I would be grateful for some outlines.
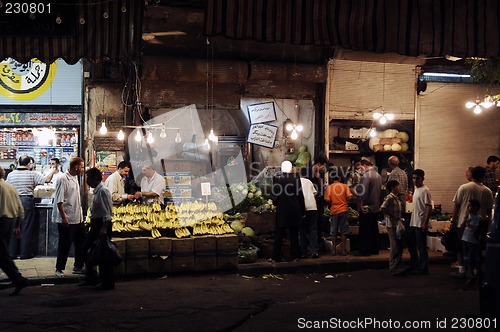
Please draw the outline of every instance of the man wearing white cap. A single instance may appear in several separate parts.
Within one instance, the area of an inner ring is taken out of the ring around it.
[[[301,220],[305,212],[305,204],[301,186],[300,177],[296,174],[292,173],[292,164],[288,161],[284,161],[281,166],[281,173],[273,178],[273,182],[272,195],[275,197],[274,202],[277,206],[276,219],[276,227],[272,259],[275,261],[283,261],[281,249],[284,236],[287,229],[289,233],[290,247],[290,260],[298,259],[300,253],[299,248],[298,232]]]

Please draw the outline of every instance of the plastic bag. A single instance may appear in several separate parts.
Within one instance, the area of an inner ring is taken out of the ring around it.
[[[402,239],[404,236],[406,232],[406,229],[402,220],[398,220],[396,227],[396,235],[398,239]]]
[[[238,263],[252,263],[256,261],[257,259],[257,254],[259,250],[259,248],[251,244],[240,244],[239,248],[238,249]]]
[[[101,264],[109,264],[113,266],[118,266],[121,262],[122,258],[117,245],[106,236],[101,236],[96,239],[89,249],[88,252],[87,261],[91,266],[95,266]]]
[[[454,252],[457,251],[459,245],[458,236],[458,231],[456,227],[451,227],[448,232],[447,232],[442,235],[441,242],[445,249],[450,252]]]

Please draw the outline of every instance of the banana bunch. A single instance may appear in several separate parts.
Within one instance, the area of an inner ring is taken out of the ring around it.
[[[112,231],[117,232],[123,232],[140,231],[141,229],[138,224],[125,223],[117,222],[113,222],[112,225]]]
[[[177,238],[189,237],[191,234],[189,230],[190,229],[184,228],[178,228],[176,229],[175,230],[175,234]]]
[[[141,220],[143,221],[140,221],[136,224],[138,225],[140,229],[148,231],[152,231],[153,227],[151,223],[145,222],[147,221]]]
[[[199,223],[193,227],[193,235],[217,235],[234,233],[234,229],[233,231],[230,226],[226,223],[220,224],[213,224]]]
[[[161,234],[159,230],[155,228],[152,228],[151,230],[151,234],[152,238],[157,238],[161,237]]]

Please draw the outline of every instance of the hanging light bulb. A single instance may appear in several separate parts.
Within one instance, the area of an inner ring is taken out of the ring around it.
[[[468,102],[467,102],[465,106],[466,106],[467,110],[468,109],[475,107],[477,104],[474,102],[470,101]]]
[[[159,136],[161,137],[159,138],[166,138],[166,136],[167,136],[165,127],[162,127],[161,132]]]
[[[379,123],[381,124],[385,124],[387,123],[387,119],[385,115],[383,115],[383,116],[379,118]]]
[[[375,120],[380,119],[383,115],[383,114],[379,112],[375,112],[374,114],[373,112],[373,117]]]
[[[204,146],[205,146],[207,150],[211,148],[210,147],[209,141],[210,140],[206,139],[205,140]]]
[[[298,133],[296,129],[293,129],[290,137],[291,137],[292,140],[296,140],[298,137]]]
[[[84,16],[80,17],[79,22],[81,25],[85,24],[85,22],[86,22],[84,17],[82,17]]]
[[[303,130],[303,125],[299,124],[294,128],[299,132],[302,132]]]
[[[105,121],[103,121],[101,126],[100,130],[99,130],[102,135],[105,135],[107,133],[107,129],[105,123]]]
[[[120,130],[117,136],[118,140],[123,141],[124,139],[124,135],[123,130],[120,129]]]
[[[151,144],[155,141],[154,140],[151,130],[148,134],[146,142],[149,144]]]
[[[375,128],[372,128],[369,133],[370,138],[371,137],[375,137],[377,134],[377,132]]]
[[[56,21],[55,19],[56,24],[60,24],[62,23],[62,19],[61,18],[60,13],[57,13]]]
[[[474,107],[474,113],[476,114],[480,114],[482,111],[481,107],[479,105],[476,105],[475,109]]]
[[[107,10],[103,13],[103,18],[106,19],[110,18],[109,17],[109,14]]]
[[[390,113],[386,113],[388,114],[385,114],[386,119],[390,121],[394,120],[395,117],[394,114]]]
[[[285,124],[285,129],[288,131],[292,131],[294,128],[293,123],[290,119],[286,119]]]
[[[142,135],[139,129],[138,128],[136,133],[135,140],[135,141],[140,142],[142,139]]]
[[[216,138],[216,134],[215,136],[213,129],[211,129],[209,134],[208,138],[210,141],[215,142]]]
[[[180,131],[177,131],[177,133],[175,139],[174,138],[175,143],[180,143],[182,139],[181,138]]]

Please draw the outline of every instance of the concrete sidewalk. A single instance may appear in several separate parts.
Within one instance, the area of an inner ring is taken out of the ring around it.
[[[238,270],[228,271],[206,271],[200,272],[205,274],[230,273],[235,272],[244,275],[278,274],[295,273],[335,273],[369,269],[388,269],[388,262],[389,250],[381,250],[379,255],[375,255],[367,257],[363,257],[351,255],[343,256],[334,256],[324,253],[318,258],[314,259],[310,258],[302,259],[292,262],[283,262],[277,263],[263,259],[259,259],[256,263],[243,264],[239,264]],[[14,260],[24,277],[29,278],[31,285],[42,284],[50,284],[73,283],[81,281],[85,276],[72,274],[74,258],[69,257],[65,272],[66,274],[64,278],[59,278],[54,275],[56,257],[35,257],[35,258],[24,260]],[[430,269],[432,274],[432,265],[437,264],[451,264],[451,258],[442,255],[443,253],[436,251],[429,251]],[[0,285],[3,284],[2,288],[8,287],[9,281],[4,273],[0,271]],[[406,252],[403,256],[404,263],[409,262],[409,257]],[[138,278],[148,277],[148,274],[135,275]],[[129,279],[135,277],[128,275],[123,277]],[[196,270],[191,273],[201,273]],[[185,274],[192,272],[183,272]]]

